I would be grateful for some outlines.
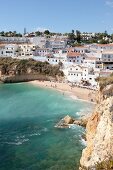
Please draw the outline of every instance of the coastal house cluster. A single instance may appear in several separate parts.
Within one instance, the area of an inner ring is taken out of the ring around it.
[[[73,47],[68,47],[67,42],[67,40],[65,36],[54,36],[50,38],[44,37],[30,37],[32,38],[24,37],[17,38],[11,37],[7,37],[9,38],[4,37],[0,38],[0,57],[9,57],[23,59],[27,59],[32,58],[38,61],[47,62],[48,62],[53,65],[59,64],[65,75],[65,80],[74,84],[78,84],[89,85],[93,87],[97,87],[97,83],[95,80],[97,77],[102,76],[107,76],[112,73],[113,69],[113,44],[93,44],[81,46]]]

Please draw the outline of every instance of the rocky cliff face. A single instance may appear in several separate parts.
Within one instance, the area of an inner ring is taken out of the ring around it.
[[[98,103],[94,112],[90,118],[89,119],[86,127],[86,131],[87,147],[83,150],[81,159],[80,160],[80,170],[87,170],[85,169],[92,170],[96,170],[96,164],[101,162],[109,160],[113,158],[113,85],[110,85],[98,93],[97,103]]]

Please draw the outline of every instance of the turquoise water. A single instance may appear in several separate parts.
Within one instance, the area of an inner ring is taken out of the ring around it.
[[[84,131],[82,127],[75,126],[69,129],[57,129],[53,126],[64,116],[68,114],[75,117],[79,117],[77,113],[84,110],[91,109],[92,105],[85,102],[77,101],[72,99],[67,96],[64,96],[60,93],[53,90],[39,88],[33,86],[29,84],[8,84],[2,85],[1,83],[0,88],[0,170],[78,170],[79,161],[81,154],[81,152],[84,147],[83,142],[82,144],[81,136]]]

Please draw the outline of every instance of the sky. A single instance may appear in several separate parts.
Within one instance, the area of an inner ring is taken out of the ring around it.
[[[72,29],[76,30],[80,30],[82,32],[103,32],[107,29],[108,33],[113,33],[113,0],[0,0],[0,31],[15,31],[23,33],[24,29],[25,28],[26,28],[28,32],[37,31],[37,30],[41,31],[45,29],[48,29],[53,32],[60,32],[62,33],[71,32]]]

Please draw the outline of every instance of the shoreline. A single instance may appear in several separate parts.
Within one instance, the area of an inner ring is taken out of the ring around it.
[[[89,89],[82,88],[80,87],[71,87],[70,85],[66,83],[52,82],[48,81],[44,81],[34,80],[35,81],[26,82],[33,85],[34,85],[38,87],[46,88],[55,90],[61,92],[64,96],[65,94],[67,95],[75,100],[79,100],[93,104],[95,104],[96,91]]]

